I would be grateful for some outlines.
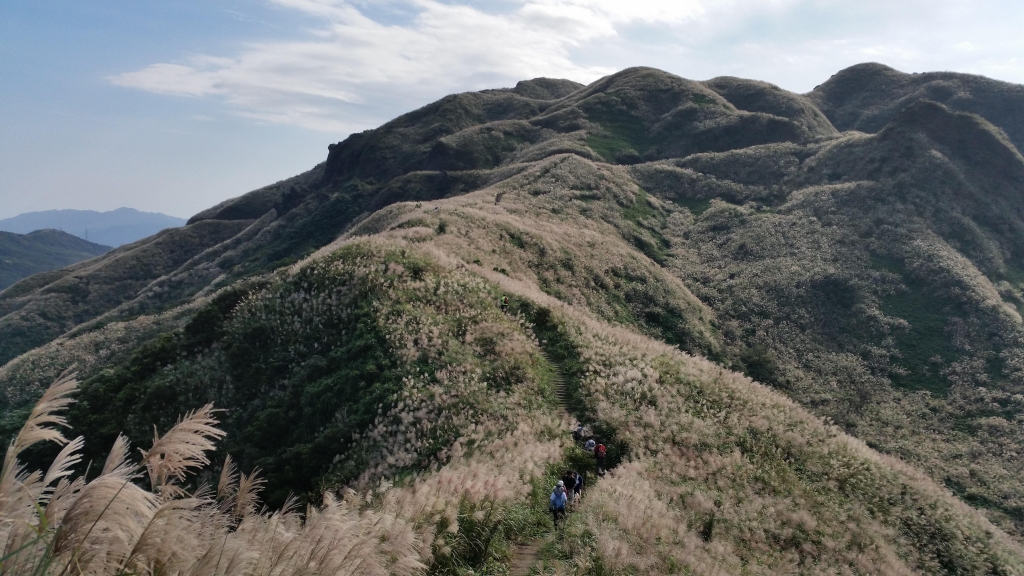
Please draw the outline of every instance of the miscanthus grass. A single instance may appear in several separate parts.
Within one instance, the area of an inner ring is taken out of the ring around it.
[[[688,305],[675,308],[697,342],[710,312],[677,281],[627,250],[597,218],[589,227],[559,225],[575,209],[596,216],[614,206],[634,206],[640,197],[613,183],[618,173],[597,174],[579,160],[552,161],[548,174],[525,172],[566,202],[543,218],[512,203],[539,190],[532,182],[507,188],[501,205],[484,191],[439,203],[440,211],[398,206],[361,224],[374,238],[349,236],[280,274],[284,280],[244,297],[225,329],[264,327],[283,362],[313,356],[338,346],[353,305],[351,287],[372,286],[373,316],[390,351],[406,368],[393,392],[337,458],[338,481],[319,504],[304,511],[265,512],[254,501],[258,480],[229,471],[219,490],[186,492],[178,469],[193,475],[205,464],[185,459],[150,472],[167,457],[127,463],[141,511],[120,519],[126,526],[103,536],[111,558],[89,554],[91,534],[80,549],[57,547],[64,517],[47,518],[42,488],[22,506],[25,517],[13,524],[32,528],[19,546],[40,539],[11,558],[35,551],[41,573],[60,573],[79,552],[97,568],[156,573],[384,573],[433,569],[441,573],[492,571],[496,521],[513,522],[525,502],[545,496],[535,485],[565,453],[558,431],[569,427],[544,405],[544,391],[536,382],[537,339],[530,336],[529,320],[496,310],[497,297],[507,293],[548,308],[570,341],[579,368],[570,385],[592,421],[615,433],[625,455],[622,465],[594,485],[570,521],[556,551],[572,573],[725,574],[799,573],[810,574],[1023,574],[1021,547],[926,475],[891,457],[885,457],[776,392],[722,367],[640,334],[633,319],[663,292]],[[184,551],[161,553],[159,545],[135,545],[146,534],[171,534],[186,530]],[[50,480],[54,493],[82,493],[88,484],[57,465]],[[856,365],[829,357],[834,373],[855,373]],[[796,329],[778,335],[791,342],[802,337]],[[63,440],[68,459],[76,452],[75,442]],[[203,362],[219,366],[216,349]],[[992,435],[1007,426],[992,418]],[[612,204],[592,201],[604,194]]]
[[[573,338],[583,367],[578,386],[594,418],[616,432],[617,441],[628,448],[626,461],[591,489],[580,514],[571,519],[559,553],[575,573],[718,574],[948,574],[1021,573],[1024,562],[1020,547],[981,516],[918,471],[897,460],[879,454],[830,423],[815,418],[778,393],[709,362],[623,330],[590,330],[584,318],[575,318],[566,334]]]
[[[191,479],[211,464],[208,456],[224,433],[217,426],[217,410],[209,405],[188,414],[135,458],[126,437],[117,437],[98,475],[90,479],[72,472],[80,463],[84,438],[67,439],[63,413],[79,383],[67,373],[48,388],[7,450],[0,481],[0,574],[105,574],[275,575],[300,574],[401,575],[421,573],[432,565],[438,573],[457,572],[468,562],[488,556],[488,549],[502,520],[514,521],[507,504],[524,499],[534,480],[561,458],[566,446],[557,433],[569,423],[551,418],[521,423],[513,431],[468,453],[464,441],[454,443],[449,464],[434,472],[404,477],[395,483],[382,477],[361,491],[325,492],[322,502],[299,511],[292,502],[277,511],[268,511],[257,503],[262,481],[256,472],[241,474],[228,456],[215,487],[201,484],[195,489]],[[46,471],[28,471],[17,457],[33,445],[51,442],[63,447]]]
[[[215,410],[209,405],[185,416],[135,460],[124,437],[118,437],[100,473],[93,479],[72,475],[84,439],[67,440],[61,429],[65,422],[61,412],[69,403],[78,382],[66,374],[47,390],[8,449],[0,481],[0,571],[7,574],[410,574],[423,570],[422,534],[415,531],[413,523],[388,510],[370,511],[356,498],[342,500],[328,494],[319,506],[310,506],[302,516],[290,506],[274,513],[257,508],[256,499],[261,483],[255,474],[238,474],[230,461],[226,463],[215,491],[206,485],[188,493],[183,482],[196,471],[210,464],[207,454],[223,434],[216,426]],[[46,472],[26,470],[17,457],[29,447],[42,442],[54,442],[64,447]]]

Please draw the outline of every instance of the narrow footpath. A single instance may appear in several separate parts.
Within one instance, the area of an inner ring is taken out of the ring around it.
[[[528,576],[531,570],[539,561],[539,553],[546,541],[544,538],[538,538],[526,543],[517,545],[514,551],[510,569],[509,576]]]
[[[529,576],[531,570],[541,562],[540,552],[545,545],[552,540],[557,532],[553,530],[547,536],[531,540],[517,545],[514,550],[509,572],[509,576]],[[573,419],[569,406],[569,393],[567,389],[563,368],[560,362],[556,361],[548,352],[542,349],[542,353],[545,358],[555,369],[553,380],[556,396],[565,414]],[[595,475],[591,484],[586,487],[591,490],[599,478]]]

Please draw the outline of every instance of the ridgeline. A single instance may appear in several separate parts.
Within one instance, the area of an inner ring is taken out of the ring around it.
[[[73,365],[83,382],[68,422],[89,440],[86,459],[100,460],[121,430],[137,444],[208,401],[223,409],[224,451],[245,470],[263,470],[267,503],[278,507],[291,493],[311,502],[340,489],[414,490],[419,483],[494,476],[489,488],[466,492],[458,520],[432,519],[439,533],[425,561],[438,573],[499,572],[512,560],[511,544],[535,539],[544,524],[533,515],[561,470],[576,461],[564,405],[610,440],[619,466],[595,487],[546,558],[585,574],[619,573],[1024,574],[1024,323],[1024,87],[964,74],[906,74],[874,63],[843,70],[807,95],[794,94],[767,83],[729,77],[696,82],[649,68],[631,68],[584,86],[566,80],[534,79],[510,88],[452,95],[329,147],[327,160],[310,171],[212,207],[175,228],[77,265],[22,280],[0,293],[0,435],[11,437],[47,384]]]

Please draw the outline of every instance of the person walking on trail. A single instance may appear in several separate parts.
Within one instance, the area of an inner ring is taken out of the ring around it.
[[[503,312],[506,311],[509,305],[509,300],[507,296],[503,296],[500,300],[500,307]]]
[[[567,498],[564,482],[560,480],[554,489],[550,497],[549,508],[553,515],[554,524],[557,528],[560,518],[565,519]]]
[[[581,422],[577,422],[575,428],[572,433],[575,442],[581,442],[583,437],[584,428]]]
[[[598,444],[594,450],[596,465],[596,471],[598,475],[604,475],[605,464],[605,460],[607,452],[606,447],[602,444]]]
[[[585,451],[593,453],[597,444],[593,438],[589,438],[584,445],[584,449]]]
[[[574,499],[578,504],[582,494],[584,483],[584,475],[581,473],[576,473],[576,483],[574,491],[575,495]]]
[[[563,483],[566,493],[567,501],[567,506],[571,506],[575,495],[575,489],[577,481],[575,472],[569,471],[563,477],[561,482]]]

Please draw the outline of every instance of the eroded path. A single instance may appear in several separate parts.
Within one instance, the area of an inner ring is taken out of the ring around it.
[[[531,570],[540,560],[539,555],[541,549],[547,541],[542,538],[538,538],[529,542],[517,545],[514,552],[509,572],[509,576],[528,576]]]

